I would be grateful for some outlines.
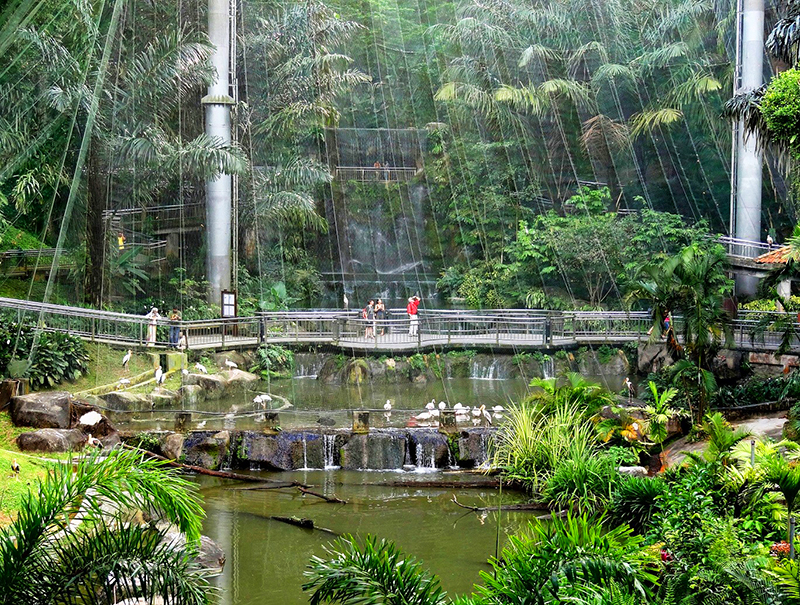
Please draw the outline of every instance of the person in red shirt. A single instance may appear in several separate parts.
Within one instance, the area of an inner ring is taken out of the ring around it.
[[[420,303],[420,299],[418,296],[414,296],[408,299],[407,312],[410,321],[409,328],[409,336],[416,336],[418,333],[418,308]]]

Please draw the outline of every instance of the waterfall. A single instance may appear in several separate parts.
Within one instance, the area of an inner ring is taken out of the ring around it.
[[[302,434],[303,456],[303,466],[301,470],[309,470],[308,466],[307,455],[307,443],[306,434],[304,431]]]
[[[417,470],[436,470],[435,453],[435,446],[432,444],[427,444],[420,441],[417,444],[415,460]]]
[[[545,379],[553,378],[555,376],[554,361],[552,357],[548,355],[545,355],[542,360],[541,364],[543,376],[544,380]]]
[[[294,357],[294,378],[301,378],[316,379],[324,364],[325,360],[324,356],[316,353],[297,353]]]
[[[324,468],[327,470],[338,469],[339,467],[335,465],[335,460],[334,456],[335,448],[335,441],[336,435],[332,434],[323,434],[323,441]]]
[[[478,357],[471,361],[470,372],[470,378],[476,380],[496,380],[500,379],[500,361],[494,357],[488,364],[482,358]]]
[[[482,432],[480,435],[480,460],[476,460],[480,467],[488,467],[488,442],[489,436],[488,432]]]

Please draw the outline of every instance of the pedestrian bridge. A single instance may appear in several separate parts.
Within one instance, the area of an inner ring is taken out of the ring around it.
[[[390,310],[390,319],[374,322],[360,318],[360,311],[321,309],[261,313],[251,317],[171,322],[165,319],[158,320],[156,348],[161,349],[168,347],[169,326],[177,325],[186,337],[187,348],[191,350],[216,350],[256,347],[262,344],[325,346],[348,352],[406,353],[443,348],[483,348],[517,350],[547,349],[588,345],[617,345],[648,340],[651,321],[648,312],[511,310],[420,310],[418,334],[409,336],[409,321],[403,309]],[[147,347],[148,319],[144,316],[41,303],[0,297],[0,314],[7,320],[34,323],[44,330],[69,332],[88,341],[128,347]],[[744,312],[732,324],[735,346],[743,350],[771,352],[780,344],[782,332],[760,327],[763,313]],[[376,337],[366,337],[367,328],[374,326]],[[800,341],[795,339],[791,350],[800,353]],[[675,321],[679,332],[681,319],[676,316]]]

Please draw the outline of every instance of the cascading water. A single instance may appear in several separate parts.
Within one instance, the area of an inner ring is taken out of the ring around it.
[[[545,379],[553,378],[555,376],[554,361],[552,357],[545,355],[542,360],[541,365],[543,377]]]
[[[417,470],[427,471],[428,470],[436,470],[435,451],[435,446],[431,443],[418,442],[416,449],[415,461]]]
[[[335,440],[336,436],[332,434],[323,434],[323,441],[324,469],[329,470],[338,469],[339,467],[335,465],[335,460],[334,456],[335,448]]]
[[[297,353],[294,357],[294,378],[301,378],[316,379],[324,364],[325,357],[315,353]]]
[[[496,380],[500,379],[500,363],[498,359],[492,358],[490,362],[487,364],[485,358],[478,357],[471,361],[470,370],[470,378],[476,380]]]
[[[306,433],[302,433],[303,458],[303,468],[298,470],[310,470],[308,466],[307,451],[307,442]]]

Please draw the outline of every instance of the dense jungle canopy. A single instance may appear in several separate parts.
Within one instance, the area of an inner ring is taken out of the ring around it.
[[[18,0],[7,4],[0,46],[5,59],[0,74],[0,213],[3,249],[56,248],[36,262],[62,265],[46,285],[6,283],[6,292],[136,310],[153,303],[176,304],[198,317],[212,312],[204,304],[204,180],[223,172],[237,175],[235,281],[244,309],[340,304],[343,292],[357,301],[379,293],[397,302],[413,292],[451,296],[474,307],[621,305],[621,282],[643,261],[729,229],[732,124],[721,115],[732,90],[736,2],[732,0],[545,0],[415,0],[241,1],[236,4],[234,142],[229,146],[203,133],[202,99],[213,76],[205,3],[192,0]],[[762,225],[778,240],[790,234],[796,212],[777,155],[767,150]],[[766,22],[771,25],[787,8],[770,4]],[[786,66],[773,60],[766,72]]]

